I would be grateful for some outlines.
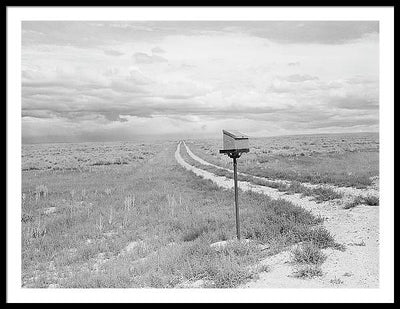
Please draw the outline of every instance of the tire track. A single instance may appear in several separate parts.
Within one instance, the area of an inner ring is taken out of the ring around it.
[[[348,196],[361,196],[365,197],[371,195],[375,196],[379,196],[379,191],[373,188],[359,189],[351,187],[341,187],[333,185],[327,184],[316,184],[301,182],[301,185],[310,189],[323,188],[331,189],[338,193]],[[204,165],[211,166],[219,169],[228,171],[233,173],[233,170],[216,165],[208,162],[202,159],[193,153],[183,140],[183,144],[185,147],[187,152],[191,158],[200,163]],[[253,178],[266,181],[283,184],[290,184],[291,182],[287,180],[278,179],[274,179],[263,177],[256,176],[246,173],[238,172],[238,175],[247,176],[253,177]]]
[[[287,195],[287,194],[276,189],[260,185],[254,184],[244,181],[238,181],[238,188],[244,191],[250,191],[267,195],[274,199],[283,199],[287,201],[291,202],[296,205],[308,209],[306,210],[316,209],[318,204],[312,200],[312,197],[303,197],[299,194]],[[178,163],[188,170],[205,179],[211,180],[220,187],[227,189],[232,189],[234,185],[232,179],[222,176],[218,176],[212,173],[193,166],[184,161],[180,154],[181,143],[178,143],[177,149],[175,153],[175,157]],[[322,211],[319,215],[323,215]]]

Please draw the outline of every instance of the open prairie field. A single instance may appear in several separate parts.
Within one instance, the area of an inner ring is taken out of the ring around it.
[[[160,143],[155,142],[151,144],[143,143],[116,142],[114,143],[70,143],[48,144],[31,144],[23,145],[22,150],[22,171],[41,170],[39,171],[49,170],[53,171],[60,170],[64,171],[69,170],[86,170],[97,167],[112,165],[118,165],[137,164],[151,157],[160,150]]]
[[[240,217],[244,241],[235,241],[235,216],[233,204],[234,199],[229,161],[217,152],[220,147],[218,140],[147,143],[103,143],[24,145],[22,151],[22,287],[61,287],[76,288],[201,287],[232,288],[254,284],[258,287],[297,286],[311,287],[360,286],[372,287],[377,285],[378,226],[377,209],[380,197],[345,194],[330,187],[307,187],[307,183],[354,186],[367,190],[373,183],[369,177],[378,175],[378,135],[335,135],[268,138],[252,140],[250,152],[239,158]],[[367,269],[354,269],[354,264],[348,264],[349,257],[355,264],[363,259],[370,262]],[[338,221],[344,224],[339,230]]]

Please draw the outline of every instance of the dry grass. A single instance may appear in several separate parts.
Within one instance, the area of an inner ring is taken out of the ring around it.
[[[113,143],[81,143],[59,144],[26,144],[22,146],[22,171],[65,171],[72,170],[81,171],[116,165],[129,165],[143,162],[154,156],[162,147],[161,143],[141,143],[119,142]]]
[[[319,265],[323,263],[326,259],[326,255],[322,253],[321,249],[317,246],[315,245],[311,242],[307,242],[297,247],[292,251],[293,257],[293,261],[294,263],[303,264],[314,264]]]
[[[326,256],[321,250],[318,244],[316,244],[312,241],[303,243],[295,248],[292,252],[292,263],[294,264],[294,268],[293,277],[303,279],[308,279],[323,275],[322,271],[320,267],[322,263],[326,260]]]
[[[358,196],[352,200],[352,201],[345,204],[344,209],[350,209],[360,205],[374,206],[378,206],[379,204],[379,197],[371,195],[367,196]]]
[[[315,265],[306,265],[304,266],[300,266],[294,271],[293,275],[295,278],[306,279],[310,279],[316,277],[322,276],[324,274],[323,273],[320,267]]]

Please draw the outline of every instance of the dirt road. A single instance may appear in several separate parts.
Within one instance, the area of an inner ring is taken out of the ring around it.
[[[299,194],[288,195],[275,189],[242,181],[238,181],[239,188],[244,191],[252,191],[267,195],[274,199],[281,198],[289,201],[310,211],[316,215],[320,215],[325,218],[324,225],[329,232],[334,236],[337,242],[345,245],[346,251],[342,251],[330,249],[323,250],[328,258],[321,267],[324,275],[311,279],[300,279],[292,277],[293,267],[289,262],[291,257],[290,252],[286,251],[259,262],[270,266],[271,272],[261,273],[259,279],[245,284],[241,287],[260,288],[306,288],[325,287],[330,288],[334,287],[351,288],[377,288],[379,284],[379,207],[362,205],[347,210],[343,209],[342,201],[332,201],[317,203],[308,197],[303,197]],[[219,176],[191,165],[184,161],[180,154],[181,143],[179,143],[175,153],[175,157],[178,163],[186,169],[205,179],[211,180],[220,187],[229,189],[233,187],[233,181],[225,177]],[[206,165],[213,165],[197,157],[199,162]],[[192,157],[190,149],[185,145]]]
[[[343,187],[332,185],[326,184],[320,185],[322,184],[317,184],[307,183],[303,182],[302,185],[308,188],[313,188],[322,187],[331,189],[348,197],[361,196],[367,196],[371,195],[375,196],[379,196],[379,189],[372,187],[373,186],[364,189],[360,189],[351,187]],[[232,172],[232,170],[227,168],[222,167],[208,162],[195,155],[186,144],[185,142],[182,142],[186,150],[190,157],[201,164]],[[290,181],[279,179],[275,179],[260,177],[238,172],[239,175],[255,177],[253,178],[263,180],[278,183],[290,184]]]

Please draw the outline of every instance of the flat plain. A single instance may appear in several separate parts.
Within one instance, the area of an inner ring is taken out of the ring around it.
[[[345,186],[365,187],[372,184],[371,177],[379,175],[379,135],[375,133],[360,133],[356,134],[342,134],[308,135],[289,136],[258,138],[250,138],[250,152],[242,156],[238,170],[257,176],[317,183],[327,183]],[[199,155],[218,165],[229,166],[232,161],[226,156],[221,156],[217,151],[221,146],[221,141],[217,139],[211,140],[189,141],[194,151],[198,151]]]
[[[336,266],[343,261],[340,254],[356,255],[378,253],[377,213],[379,206],[379,137],[377,133],[312,135],[258,138],[251,139],[250,152],[239,159],[239,169],[241,181],[283,194],[283,198],[260,192],[240,190],[240,201],[242,234],[245,241],[235,241],[235,219],[232,189],[221,187],[216,179],[220,177],[231,184],[231,160],[218,153],[222,143],[220,139],[186,140],[185,144],[197,156],[212,165],[207,165],[195,160],[179,141],[56,144],[22,145],[22,215],[21,220],[22,242],[22,287],[113,288],[165,287],[174,288],[201,287],[228,288],[256,285],[264,287],[276,287],[270,279],[278,276],[288,278],[293,286],[314,282],[330,287],[346,286],[346,278],[358,278],[354,284],[375,286],[377,279],[375,269],[354,275]],[[347,218],[350,226],[355,227],[352,215],[367,208],[366,218],[374,221],[373,225],[376,229],[368,232],[362,227],[362,238],[355,239],[336,233],[335,221],[325,219],[333,214],[333,208],[338,218]],[[290,274],[274,271],[273,264],[263,262],[287,253],[290,263]],[[186,169],[176,160],[177,156],[193,168],[215,175],[216,178],[206,179]],[[351,192],[344,194],[334,188],[348,188]],[[375,276],[372,283],[362,281],[369,276]],[[369,232],[375,243],[370,245]]]

